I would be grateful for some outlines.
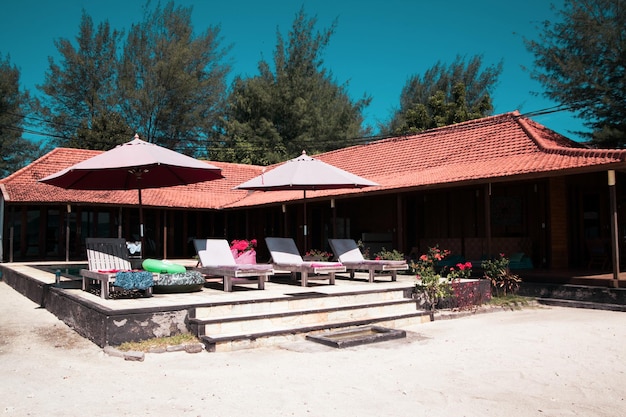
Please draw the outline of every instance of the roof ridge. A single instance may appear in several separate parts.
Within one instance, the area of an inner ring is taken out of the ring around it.
[[[473,128],[476,126],[483,126],[487,124],[499,123],[502,120],[512,120],[520,115],[518,110],[485,117],[463,121],[449,125],[429,129],[413,134],[396,136],[376,141],[376,143],[391,142],[402,140],[414,139],[421,136],[432,135],[437,134],[443,131],[449,132],[458,129],[467,129],[468,127]]]
[[[526,116],[520,114],[516,119],[518,123],[531,140],[533,140],[540,151],[550,154],[557,154],[565,156],[579,156],[606,157],[620,159],[626,162],[626,150],[616,149],[592,149],[583,144],[576,142],[553,130],[545,126],[534,121]],[[560,144],[555,141],[551,142],[548,138],[542,137],[537,134],[537,130],[543,130],[549,132],[549,134],[556,137],[563,142],[567,142],[576,147],[567,147]]]

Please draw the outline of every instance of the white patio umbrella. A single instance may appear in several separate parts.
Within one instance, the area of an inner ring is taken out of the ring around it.
[[[305,239],[305,252],[306,250],[307,222],[306,201],[306,190],[322,190],[352,188],[360,188],[379,185],[379,184],[308,156],[304,150],[299,157],[289,160],[273,169],[249,180],[235,187],[236,189],[266,191],[287,190],[303,190],[304,216],[303,232]]]
[[[134,139],[128,142],[39,180],[45,183],[68,189],[97,190],[138,190],[138,196],[140,220],[140,235],[142,242],[142,256],[145,250],[144,241],[144,227],[142,201],[142,189],[151,188],[157,188],[190,184],[224,178],[221,174],[221,169],[210,164],[142,140],[136,134]]]

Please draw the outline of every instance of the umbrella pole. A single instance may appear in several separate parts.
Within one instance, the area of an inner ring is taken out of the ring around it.
[[[143,216],[142,197],[141,187],[138,187],[139,209],[140,229],[141,251],[140,251],[142,258],[146,259],[145,258],[145,249],[146,249],[144,240],[144,220]]]
[[[306,197],[306,190],[303,190],[304,196],[304,207],[303,211],[304,219],[303,224],[304,244],[304,254],[306,254],[307,250],[307,234],[308,236],[307,229],[307,218]]]

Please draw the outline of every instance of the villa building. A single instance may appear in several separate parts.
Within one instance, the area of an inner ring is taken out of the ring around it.
[[[395,137],[324,153],[313,157],[380,184],[374,187],[307,192],[307,218],[303,219],[302,191],[243,192],[232,187],[263,173],[264,167],[211,161],[222,170],[223,179],[186,186],[142,190],[147,243],[143,256],[157,258],[186,258],[194,256],[193,238],[259,239],[259,261],[269,260],[262,238],[268,236],[292,236],[300,248],[304,247],[303,224],[308,224],[307,248],[327,249],[327,238],[344,237],[362,240],[372,253],[383,247],[415,255],[436,244],[472,261],[500,253],[526,253],[535,268],[611,268],[610,249],[626,247],[626,193],[623,185],[626,171],[626,150],[590,149],[551,130],[515,111],[440,128],[409,136]],[[137,191],[95,191],[67,190],[37,182],[42,178],[95,155],[98,151],[58,148],[0,181],[1,261],[6,262],[32,260],[85,260],[85,237],[123,237],[130,241],[139,239]]]

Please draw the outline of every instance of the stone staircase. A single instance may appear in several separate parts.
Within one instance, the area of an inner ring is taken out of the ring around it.
[[[428,313],[417,309],[416,301],[410,298],[410,291],[405,288],[395,288],[352,292],[330,293],[306,292],[278,298],[247,300],[230,303],[216,303],[196,308],[191,313],[189,319],[190,328],[202,341],[208,351],[227,351],[273,345],[288,341],[304,339],[307,334],[315,334],[331,330],[344,329],[373,324],[394,328],[431,320]]]

